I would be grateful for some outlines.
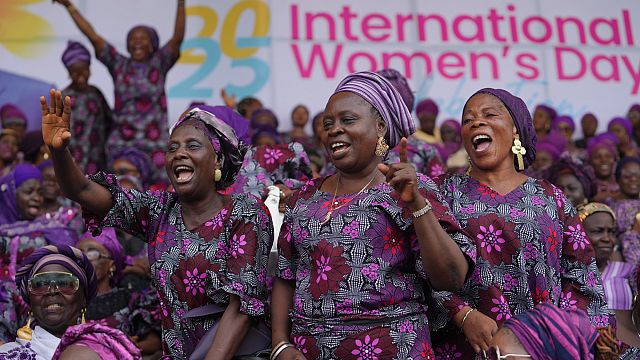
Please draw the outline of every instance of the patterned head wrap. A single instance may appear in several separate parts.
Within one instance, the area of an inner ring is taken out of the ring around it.
[[[539,104],[535,109],[535,111],[540,110],[541,110],[547,113],[551,119],[552,123],[557,116],[557,113],[555,109],[549,106],[543,104]]]
[[[433,100],[429,99],[424,99],[418,103],[416,107],[416,111],[415,111],[417,116],[420,117],[421,114],[432,114],[436,117],[438,116],[439,110],[438,106]]]
[[[603,133],[588,140],[587,145],[587,150],[589,158],[591,158],[596,150],[601,147],[606,149],[612,154],[614,158],[618,158],[618,152],[617,148],[619,141],[615,135],[611,133]]]
[[[42,180],[42,176],[40,170],[35,166],[28,164],[18,164],[14,170],[0,179],[0,225],[11,224],[21,219],[18,210],[16,200],[16,190],[25,182],[31,179],[35,179],[41,182]]]
[[[72,64],[82,61],[86,61],[89,65],[91,62],[91,57],[90,53],[87,48],[82,45],[81,43],[73,41],[69,41],[67,47],[63,53],[61,58],[64,65],[68,70]]]
[[[379,71],[376,73],[389,81],[399,93],[410,112],[413,110],[415,99],[413,92],[405,77],[401,73],[396,70],[391,68],[387,68]]]
[[[618,163],[616,167],[615,174],[615,179],[619,184],[622,173],[623,169],[627,164],[631,163],[635,163],[640,165],[640,158],[633,156],[626,156],[628,157],[623,157]]]
[[[277,116],[270,110],[265,108],[261,108],[254,111],[250,122],[250,126],[253,130],[254,129],[259,126],[262,126],[257,123],[259,117],[266,115],[270,117],[274,123],[275,128],[277,129],[279,125],[279,122]]]
[[[122,271],[125,266],[125,256],[123,248],[116,235],[115,229],[111,227],[104,227],[99,236],[95,236],[88,232],[83,235],[80,241],[87,239],[95,240],[106,248],[110,255],[114,263],[115,269],[113,276],[110,280],[110,283],[112,287],[117,285],[122,275]]]
[[[369,103],[372,107],[376,109],[387,126],[387,131],[385,135],[385,140],[391,149],[395,147],[400,141],[402,137],[407,137],[415,132],[415,125],[409,111],[400,94],[388,80],[381,76],[373,72],[363,71],[346,76],[335,89],[334,94],[340,92],[350,92],[359,96]]]
[[[572,132],[575,131],[575,123],[573,119],[569,116],[565,115],[562,116],[559,116],[554,119],[552,125],[552,129],[557,130],[558,130],[558,125],[562,123],[568,124]]]
[[[144,25],[137,25],[130,29],[127,35],[127,44],[129,43],[130,39],[134,32],[135,31],[139,29],[142,29],[146,31],[150,39],[152,47],[152,52],[154,52],[158,50],[159,46],[159,38],[157,32],[154,28]]]
[[[210,140],[218,159],[218,161],[221,165],[222,177],[218,185],[218,189],[224,189],[233,183],[239,170],[242,165],[247,148],[238,138],[233,128],[227,124],[232,121],[239,121],[240,115],[231,109],[225,106],[215,106],[203,108],[197,107],[191,109],[182,115],[182,117],[170,128],[170,135],[177,128],[187,121],[194,120],[203,125],[205,128],[196,127],[201,129]]]
[[[596,330],[591,324],[585,313],[576,309],[561,309],[550,303],[545,302],[539,304],[533,309],[515,316],[506,321],[503,326],[511,330],[522,344],[524,348],[533,358],[539,360],[568,359],[593,359],[595,350],[595,344],[598,334]]]
[[[63,352],[69,347],[75,345],[83,346],[91,349],[96,352],[101,359],[106,360],[123,360],[125,359],[138,360],[142,359],[140,351],[122,331],[94,322],[72,326],[67,329],[61,339],[60,343],[51,360],[58,360]]]
[[[595,213],[602,212],[607,213],[613,217],[615,223],[616,219],[615,214],[612,209],[608,206],[604,204],[596,202],[591,202],[583,206],[577,208],[578,214],[582,222],[583,221],[590,216]]]
[[[484,93],[492,95],[498,98],[505,105],[511,116],[515,125],[523,146],[526,150],[524,157],[524,161],[525,169],[535,161],[536,153],[537,136],[534,130],[531,115],[526,105],[522,99],[513,95],[507,91],[502,89],[484,88],[473,94],[469,99],[478,94]],[[517,166],[517,161],[514,156],[514,166]],[[469,100],[467,100],[463,109],[466,107]]]
[[[18,106],[8,103],[0,107],[0,120],[2,128],[6,128],[12,126],[27,126],[27,116],[20,110]]]
[[[34,251],[31,255],[24,259],[15,276],[16,283],[23,298],[26,303],[30,301],[29,297],[28,284],[29,279],[45,266],[51,264],[56,264],[64,266],[67,270],[78,278],[87,303],[96,296],[97,289],[97,285],[93,267],[82,251],[74,247],[63,245],[48,245]]]
[[[608,127],[608,131],[612,133],[612,127],[615,125],[619,125],[623,127],[626,131],[627,134],[629,135],[633,134],[633,126],[630,120],[626,118],[622,117],[615,117],[609,122]]]
[[[135,166],[140,173],[141,178],[143,185],[148,185],[153,181],[152,177],[153,173],[151,160],[147,154],[133,147],[126,147],[121,149],[115,153],[111,156],[112,160],[109,165],[111,168],[116,160],[125,160],[129,162]]]
[[[581,183],[586,198],[589,199],[593,198],[597,192],[597,188],[592,168],[579,163],[568,154],[565,154],[547,170],[547,174],[546,178],[552,183],[556,185],[558,180],[561,176],[569,174],[574,176]]]

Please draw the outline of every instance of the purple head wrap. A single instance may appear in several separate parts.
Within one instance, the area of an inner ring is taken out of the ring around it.
[[[551,155],[554,161],[557,161],[565,150],[567,141],[565,137],[556,131],[552,131],[542,140],[538,142],[536,147],[538,152],[543,151]]]
[[[566,153],[560,157],[559,161],[555,162],[547,171],[545,178],[549,180],[552,184],[557,184],[558,179],[562,176],[568,174],[573,175],[581,183],[586,199],[592,199],[596,194],[597,188],[592,168],[576,161],[567,153]]]
[[[51,360],[58,360],[63,352],[69,347],[77,345],[89,348],[96,352],[101,359],[106,360],[138,360],[142,359],[140,351],[122,331],[94,322],[71,326],[67,329],[61,339],[60,343]]]
[[[410,136],[415,130],[415,126],[410,112],[404,102],[400,94],[388,80],[381,76],[373,72],[363,71],[346,76],[335,89],[334,94],[340,92],[350,92],[359,96],[369,103],[372,107],[376,109],[387,126],[387,131],[385,135],[385,139],[390,148],[393,149],[400,142],[401,138]]]
[[[125,257],[123,248],[116,235],[115,229],[110,227],[104,227],[99,236],[95,236],[88,232],[83,235],[80,241],[87,239],[95,240],[106,248],[114,262],[115,270],[113,276],[110,280],[111,287],[113,287],[117,285],[122,275],[122,271],[125,266]]]
[[[615,135],[611,133],[603,133],[588,140],[587,145],[587,150],[589,158],[591,158],[596,149],[602,147],[609,151],[616,159],[618,156],[618,152],[617,148],[619,141]]]
[[[27,126],[27,116],[20,110],[18,106],[8,103],[0,107],[0,121],[3,129],[9,126]]]
[[[18,164],[14,170],[0,179],[0,225],[11,224],[21,219],[18,210],[16,200],[16,189],[20,187],[24,182],[31,179],[35,179],[41,182],[42,180],[42,176],[40,170],[35,166],[28,164]]]
[[[251,118],[250,127],[254,130],[257,126],[261,126],[257,123],[258,118],[261,116],[266,115],[270,117],[273,120],[275,128],[277,129],[279,125],[279,122],[277,116],[270,110],[266,108],[261,108],[254,111]]]
[[[459,121],[452,119],[448,119],[443,122],[440,127],[448,126],[453,128],[458,136],[461,136],[461,125]]]
[[[272,138],[275,142],[277,144],[281,143],[281,138],[279,133],[273,127],[269,126],[259,126],[254,129],[252,137],[252,144],[257,144],[257,141],[259,137],[264,136],[268,136]]]
[[[147,185],[152,182],[152,164],[151,160],[147,154],[141,151],[136,148],[130,147],[126,147],[121,149],[112,156],[112,160],[108,167],[111,167],[115,161],[120,159],[128,161],[136,167],[140,173],[143,185]]]
[[[612,127],[615,125],[619,125],[623,127],[626,131],[629,136],[634,133],[633,132],[633,126],[630,120],[626,118],[622,117],[615,117],[609,122],[608,127],[608,131],[612,133]]]
[[[628,111],[629,112],[636,111],[640,112],[640,104],[638,103],[636,103],[632,105],[631,106]]]
[[[68,70],[72,64],[82,61],[86,61],[89,65],[91,61],[91,55],[87,48],[82,45],[81,43],[73,41],[69,41],[67,47],[63,53],[61,58],[64,65]]]
[[[598,336],[596,329],[592,326],[586,314],[580,310],[575,309],[560,309],[551,303],[540,303],[533,309],[515,316],[506,321],[503,326],[511,330],[522,344],[524,348],[534,359],[543,360],[550,360],[589,359],[594,357],[595,348],[594,344]]]
[[[133,34],[133,32],[139,29],[142,29],[146,31],[150,39],[152,47],[152,52],[154,52],[158,50],[159,46],[159,38],[157,32],[154,28],[144,25],[137,25],[130,29],[127,35],[127,44],[129,43],[130,39]]]
[[[23,152],[25,160],[31,160],[31,162],[35,161],[37,156],[40,152],[41,147],[44,143],[41,130],[34,130],[26,133],[23,138],[20,142],[19,149]]]
[[[28,283],[29,279],[45,266],[51,264],[57,264],[64,267],[79,279],[85,299],[87,303],[96,296],[97,288],[97,283],[93,266],[81,250],[67,245],[48,245],[34,251],[32,254],[25,258],[16,273],[16,283],[25,302],[29,303],[29,298]]]
[[[221,119],[231,127],[235,131],[237,136],[240,141],[246,145],[251,145],[251,140],[250,121],[241,116],[235,116],[235,112],[231,109],[228,111],[224,111],[221,109],[216,109],[215,107],[207,105],[203,102],[192,102],[189,107],[189,109],[197,107],[208,112],[212,113],[216,111],[221,113]]]
[[[531,115],[526,105],[522,99],[513,95],[507,91],[502,89],[484,88],[473,94],[469,99],[476,95],[481,93],[493,95],[499,99],[505,106],[509,112],[515,125],[522,144],[526,151],[524,158],[525,169],[535,161],[536,153],[537,136],[534,130]],[[517,161],[514,156],[514,165],[517,166]],[[467,104],[465,103],[464,109]]]
[[[557,113],[555,109],[549,106],[542,104],[541,104],[537,106],[535,110],[542,110],[546,112],[550,117],[552,122],[557,117]]]
[[[387,68],[379,71],[377,73],[389,81],[399,93],[410,112],[413,110],[415,99],[413,92],[405,77],[401,73],[396,70],[391,68]]]
[[[196,107],[183,114],[181,118],[171,127],[170,133],[187,121],[193,120],[205,125],[205,129],[201,129],[210,140],[218,158],[218,161],[221,165],[222,177],[218,185],[218,189],[224,189],[233,183],[239,170],[242,165],[247,148],[238,138],[233,128],[227,124],[241,122],[242,116],[226,106],[208,106],[203,108]]]
[[[572,132],[575,131],[575,123],[573,119],[569,116],[565,115],[561,115],[563,116],[559,116],[554,119],[552,125],[552,129],[553,129],[557,130],[559,124],[563,123],[568,124]]]
[[[416,114],[418,117],[422,114],[424,113],[428,114],[432,114],[436,117],[438,116],[439,110],[438,106],[433,100],[429,99],[424,99],[418,103],[416,107]]]

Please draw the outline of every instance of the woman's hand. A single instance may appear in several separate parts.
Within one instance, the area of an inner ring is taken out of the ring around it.
[[[414,166],[408,162],[406,152],[407,154],[407,140],[403,137],[400,142],[400,162],[395,164],[382,164],[378,165],[378,169],[386,176],[386,181],[394,190],[400,194],[400,199],[416,210],[418,210],[424,206],[424,202],[418,203],[418,202],[422,197],[418,190],[416,170]]]
[[[307,360],[305,356],[298,350],[294,347],[289,347],[287,348],[281,352],[277,358],[279,360]]]
[[[52,0],[53,3],[58,3],[66,7],[67,7],[73,4],[71,4],[70,0]]]
[[[230,96],[226,92],[225,88],[222,88],[220,94],[222,99],[227,107],[234,109],[237,103],[237,96],[234,94]]]
[[[480,353],[481,350],[487,351],[494,335],[495,335],[498,330],[497,323],[492,319],[478,311],[473,310],[468,316],[462,327],[462,329],[468,341],[476,353]]]
[[[58,151],[65,150],[69,144],[71,136],[70,127],[71,108],[70,99],[68,96],[64,98],[64,105],[63,107],[62,94],[60,90],[50,89],[50,103],[48,107],[44,96],[40,96],[40,100],[42,111],[42,133],[45,144],[53,151]]]

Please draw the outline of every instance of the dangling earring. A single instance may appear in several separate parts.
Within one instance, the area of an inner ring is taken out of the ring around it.
[[[86,307],[83,307],[81,311],[81,324],[85,324],[86,322],[85,316],[86,312]]]
[[[222,177],[222,173],[220,169],[215,169],[214,174],[214,180],[215,182],[219,182],[220,181]]]
[[[526,153],[526,149],[522,145],[518,134],[516,134],[513,142],[513,146],[511,148],[512,153],[516,156],[518,164],[518,170],[523,172],[524,168],[524,161],[523,157]]]
[[[469,176],[472,169],[472,164],[470,156],[468,156],[468,167],[466,171],[465,170],[465,175]]]
[[[113,278],[114,274],[114,270],[112,269],[110,269],[109,272],[109,277],[110,279]]]
[[[18,329],[17,333],[17,337],[20,339],[27,340],[32,340],[32,332],[33,332],[30,326],[31,326],[32,312],[29,312],[27,324],[19,329]]]
[[[389,147],[386,143],[384,137],[380,136],[377,142],[375,151],[375,155],[379,157],[384,157],[388,151]]]

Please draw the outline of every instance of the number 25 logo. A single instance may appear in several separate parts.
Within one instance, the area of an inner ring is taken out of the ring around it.
[[[246,85],[226,84],[216,84],[226,89],[231,94],[235,94],[240,98],[256,93],[266,84],[270,72],[268,64],[258,58],[253,57],[258,51],[260,47],[270,46],[271,39],[268,35],[270,23],[270,14],[268,6],[264,1],[256,0],[245,0],[237,3],[229,10],[222,26],[218,42],[213,37],[218,24],[218,13],[209,6],[191,6],[187,8],[187,16],[193,16],[201,18],[203,25],[196,37],[185,40],[182,45],[182,54],[179,62],[189,64],[201,64],[194,73],[169,89],[169,96],[194,99],[211,98],[213,91],[213,87],[198,87],[198,83],[213,71],[218,64],[223,54],[231,58],[231,68],[246,67],[253,69],[254,75],[253,81]],[[235,37],[242,15],[247,11],[251,11],[255,20],[251,37]]]

